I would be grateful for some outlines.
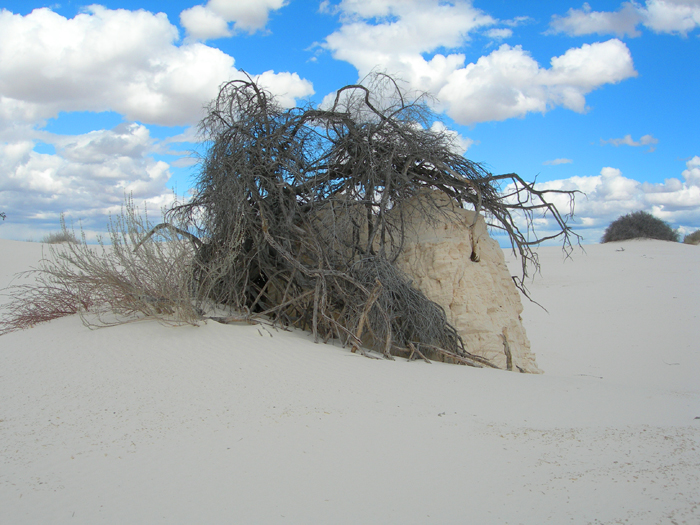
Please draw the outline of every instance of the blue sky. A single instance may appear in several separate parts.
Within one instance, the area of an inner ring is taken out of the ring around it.
[[[8,216],[0,225],[0,238],[37,240],[58,228],[59,215],[83,224],[89,235],[104,230],[109,213],[118,213],[125,191],[155,210],[171,201],[173,188],[185,195],[198,169],[190,152],[197,149],[196,124],[221,83],[248,71],[288,106],[307,101],[319,103],[337,88],[356,82],[374,68],[392,73],[413,89],[430,91],[437,99],[435,109],[457,134],[468,158],[485,164],[496,173],[514,172],[545,187],[583,190],[588,196],[577,199],[575,227],[587,242],[598,242],[604,228],[618,216],[643,208],[687,233],[700,227],[700,0],[671,0],[566,2],[395,0],[313,0],[103,1],[96,5],[74,0],[59,2],[5,1],[0,3],[0,209]]]

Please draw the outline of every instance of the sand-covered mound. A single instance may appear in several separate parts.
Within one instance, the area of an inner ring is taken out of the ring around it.
[[[432,363],[366,359],[343,348],[314,344],[306,334],[285,332],[259,326],[228,326],[212,322],[200,327],[165,327],[150,321],[91,331],[77,317],[66,318],[0,337],[0,522],[4,524],[187,523],[437,523],[700,523],[700,288],[700,250],[693,246],[657,241],[633,241],[589,246],[564,263],[558,248],[540,248],[542,275],[529,286],[533,296],[549,313],[526,301],[523,321],[543,376]],[[0,240],[0,287],[8,284],[13,273],[31,267],[41,255],[41,245]]]

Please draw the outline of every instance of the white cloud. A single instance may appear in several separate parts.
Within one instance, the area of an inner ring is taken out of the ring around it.
[[[211,10],[201,5],[198,5],[181,12],[180,17],[181,25],[186,29],[188,36],[191,40],[206,40],[232,36],[232,31],[229,27],[229,23],[225,18]]]
[[[646,5],[644,25],[650,29],[658,33],[675,33],[686,36],[688,32],[692,31],[700,25],[700,3],[696,0],[647,0]]]
[[[615,12],[604,12],[592,11],[588,3],[584,3],[582,10],[570,8],[565,16],[553,15],[549,33],[564,33],[576,36],[590,34],[613,34],[620,37],[627,35],[634,37],[641,35],[636,27],[643,19],[637,4],[630,2],[624,2],[619,10]]]
[[[486,34],[488,37],[496,40],[500,40],[504,39],[509,38],[513,35],[513,31],[508,28],[495,28],[487,31]]]
[[[431,127],[432,131],[443,134],[449,138],[453,145],[453,149],[457,154],[462,155],[467,152],[470,147],[476,143],[473,139],[463,136],[456,131],[446,127],[444,123],[437,121]]]
[[[611,83],[616,83],[637,74],[634,69],[630,51],[624,43],[617,39],[612,39],[605,42],[600,42],[567,50],[564,55],[551,58],[551,69],[546,72],[545,83],[549,85],[562,86],[565,91],[569,85],[574,91],[588,92],[604,84]],[[582,104],[579,109],[583,109]]]
[[[284,107],[294,107],[298,99],[308,96],[314,93],[311,82],[300,78],[297,73],[276,73],[270,70],[256,76],[255,79],[258,84],[274,94],[277,102]]]
[[[60,112],[87,111],[114,111],[129,121],[168,126],[196,124],[203,115],[203,106],[216,96],[222,82],[244,76],[234,66],[234,59],[220,50],[196,42],[178,45],[178,31],[164,15],[145,11],[111,10],[94,5],[70,20],[48,9],[38,9],[23,17],[0,9],[0,207],[10,213],[12,224],[19,220],[54,220],[61,211],[81,217],[103,217],[107,210],[116,210],[126,191],[150,202],[164,202],[168,193],[166,183],[170,175],[169,165],[152,157],[157,152],[174,153],[167,150],[167,142],[155,143],[144,126],[135,124],[73,137],[61,137],[41,131],[47,119],[58,116]],[[295,73],[266,71],[259,76],[260,82],[288,106],[313,93],[312,84]],[[53,144],[56,155],[38,153],[32,150],[37,140]],[[9,218],[3,226],[3,235],[9,235],[13,227]],[[192,161],[180,159],[178,165]]]
[[[637,26],[641,25],[657,33],[665,33],[678,34],[685,36],[700,25],[700,3],[696,0],[647,0],[643,6],[636,2],[624,2],[619,10],[614,12],[604,12],[592,11],[588,3],[584,3],[582,9],[569,9],[565,16],[554,15],[550,24],[550,33],[565,33],[571,35],[602,34],[613,34],[621,37],[626,34],[632,37],[640,36]]]
[[[694,230],[700,227],[700,157],[696,156],[686,162],[686,168],[682,173],[683,180],[676,178],[670,178],[659,184],[644,183],[625,177],[619,169],[608,167],[603,167],[599,175],[578,177],[551,181],[537,184],[537,189],[578,190],[586,194],[577,196],[576,200],[574,229],[583,234],[587,242],[597,242],[608,224],[622,215],[639,210],[644,210],[676,226],[684,226],[688,229]],[[560,210],[568,210],[568,198],[555,194],[552,199]],[[553,227],[551,220],[543,222],[543,230]]]
[[[345,21],[368,19],[381,19],[385,18],[387,22],[391,22],[391,17],[406,19],[411,21],[415,20],[415,16],[425,15],[431,19],[439,19],[440,14],[461,18],[460,25],[464,22],[472,23],[475,18],[492,23],[493,19],[471,5],[471,0],[456,0],[452,1],[436,0],[341,0],[336,6],[330,7],[327,2],[325,11],[340,13]],[[447,27],[455,25],[448,22]]]
[[[111,130],[102,130],[76,136],[52,136],[52,143],[57,151],[55,155],[33,152],[34,143],[30,141],[0,144],[0,169],[4,175],[0,179],[0,206],[12,219],[12,223],[55,223],[60,213],[65,212],[69,219],[82,219],[90,222],[104,222],[108,213],[118,211],[125,195],[130,193],[140,202],[147,202],[157,209],[171,199],[171,193],[166,186],[170,173],[168,163],[154,160],[149,154],[154,142],[145,126],[137,124],[122,124]]]
[[[422,53],[431,53],[442,48],[453,49],[462,46],[469,38],[469,33],[481,27],[492,25],[496,21],[467,2],[442,3],[437,0],[345,0],[338,5],[343,23],[340,29],[327,37],[323,47],[331,51],[335,59],[347,61],[357,68],[361,78],[379,66],[388,72],[402,76],[418,89],[434,91],[447,75],[464,63],[464,56],[436,54],[429,62],[422,57]]]
[[[534,18],[527,16],[519,16],[509,20],[501,20],[500,22],[507,26],[514,27],[525,24],[528,24],[534,22]]]
[[[204,104],[213,98],[224,81],[243,76],[234,66],[234,58],[219,50],[199,43],[176,45],[178,29],[169,23],[166,16],[145,11],[109,10],[99,6],[92,6],[72,19],[67,19],[47,9],[38,9],[25,16],[16,15],[4,10],[0,12],[0,130],[4,121],[38,123],[63,111],[115,111],[125,116],[127,120],[166,125],[194,124],[200,120]],[[310,95],[313,91],[310,83],[288,73],[279,73],[284,94]],[[267,78],[276,74],[268,71]]]
[[[180,18],[181,24],[186,30],[189,38],[193,40],[204,40],[229,36],[240,31],[251,33],[264,29],[268,22],[270,12],[281,8],[286,4],[286,0],[210,0],[204,5],[198,5],[181,12]],[[234,24],[233,29],[229,28],[229,22]]]
[[[579,112],[586,111],[585,95],[605,84],[616,83],[636,75],[630,52],[623,42],[614,39],[608,41],[571,49],[561,56],[552,58],[550,69],[541,68],[535,60],[519,46],[512,47],[504,44],[487,56],[481,58],[475,63],[453,71],[447,78],[437,96],[447,107],[448,114],[459,123],[466,124],[524,116],[530,112],[544,112],[556,106],[561,106]]]
[[[543,165],[557,165],[564,164],[573,163],[573,159],[562,158],[558,158],[556,159],[550,160],[543,162]]]
[[[687,183],[696,186],[700,187],[700,157],[696,156],[686,162],[687,169],[682,172],[682,175],[685,179]]]
[[[648,146],[650,152],[655,150],[655,145],[659,142],[656,138],[649,134],[642,136],[639,141],[634,141],[631,135],[628,134],[621,138],[614,138],[606,140],[601,140],[601,145],[611,144],[617,147],[624,145],[635,147]]]
[[[496,21],[467,2],[444,4],[437,1],[345,0],[336,7],[343,23],[340,29],[327,37],[323,45],[337,59],[346,61],[356,67],[361,78],[377,68],[407,81],[412,89],[434,93],[447,113],[461,125],[522,116],[530,112],[544,112],[559,105],[580,112],[586,111],[585,95],[605,84],[617,82],[636,75],[629,49],[620,41],[616,39],[572,49],[551,60],[551,69],[542,68],[522,47],[504,45],[476,62],[465,65],[465,55],[458,53],[442,54],[443,49],[459,49],[468,39],[471,32],[493,25]],[[496,31],[492,36],[507,34]]]

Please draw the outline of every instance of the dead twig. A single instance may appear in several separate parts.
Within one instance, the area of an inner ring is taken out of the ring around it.
[[[431,365],[431,361],[424,356],[417,348],[414,344],[410,342],[409,341],[408,346],[410,348],[411,352],[407,360],[410,362],[413,358],[414,354],[416,354],[426,362]]]

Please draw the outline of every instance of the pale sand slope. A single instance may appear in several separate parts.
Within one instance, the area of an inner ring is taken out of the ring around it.
[[[191,523],[475,524],[700,523],[700,369],[700,247],[651,241],[588,246],[565,263],[558,248],[541,248],[542,276],[530,286],[533,295],[550,313],[526,303],[523,319],[544,375],[529,375],[435,363],[371,360],[337,347],[312,344],[307,335],[242,326],[165,327],[149,321],[90,332],[77,318],[66,318],[0,338],[0,524]],[[39,245],[0,240],[0,286],[39,257]]]

